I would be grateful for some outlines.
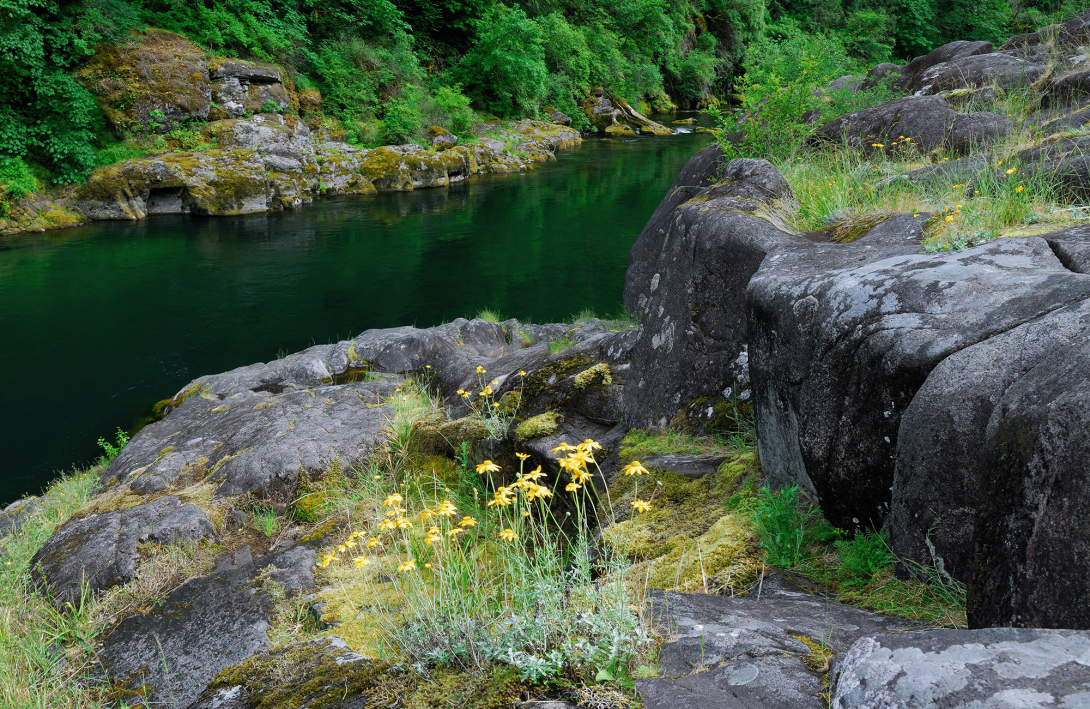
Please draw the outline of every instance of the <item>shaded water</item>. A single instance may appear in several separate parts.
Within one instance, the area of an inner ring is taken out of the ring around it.
[[[528,322],[556,322],[588,307],[602,315],[618,313],[629,249],[683,164],[710,139],[691,133],[668,137],[586,141],[580,149],[558,153],[558,161],[523,175],[476,178],[449,188],[322,201],[295,211],[229,218],[156,217],[139,222],[99,222],[77,229],[0,239],[0,505],[41,488],[60,470],[90,461],[98,452],[95,441],[120,427],[132,429],[157,400],[171,396],[193,378],[276,357],[312,345],[351,337],[369,328],[404,325],[431,326],[487,308]]]

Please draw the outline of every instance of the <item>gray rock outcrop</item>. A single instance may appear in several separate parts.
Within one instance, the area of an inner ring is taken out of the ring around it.
[[[822,675],[833,655],[845,652],[861,636],[914,627],[909,622],[854,608],[781,587],[777,589],[770,583],[769,592],[760,598],[735,599],[715,596],[652,592],[650,613],[658,631],[672,640],[661,647],[658,660],[661,677],[637,680],[636,686],[647,709],[693,709],[715,707],[821,709]],[[828,654],[823,658],[814,656],[815,647]]]
[[[835,683],[830,704],[833,709],[973,709],[979,707],[1070,708],[1085,707],[1090,699],[1090,636],[1087,632],[998,628],[972,631],[935,631],[862,637],[838,660],[834,669]]]
[[[32,576],[39,587],[48,590],[57,606],[79,602],[82,583],[91,591],[103,590],[132,580],[136,573],[139,544],[150,541],[165,545],[185,541],[195,542],[215,537],[215,530],[203,512],[196,505],[182,503],[178,497],[170,496],[123,510],[91,515],[73,519],[60,527],[34,556],[30,563]]]

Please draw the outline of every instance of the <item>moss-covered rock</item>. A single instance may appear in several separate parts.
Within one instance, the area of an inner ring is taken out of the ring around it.
[[[756,542],[744,508],[756,493],[760,472],[755,453],[742,453],[731,457],[713,474],[694,480],[667,472],[656,472],[646,476],[619,476],[610,489],[610,497],[618,522],[607,527],[603,537],[620,553],[632,561],[638,578],[646,581],[648,587],[684,591],[702,590],[744,594],[757,578],[760,564]],[[629,514],[634,499],[651,500],[651,510],[638,514]]]
[[[164,133],[184,121],[208,119],[211,102],[211,91],[206,52],[181,35],[160,30],[149,30],[144,34],[133,35],[134,42],[102,45],[77,72],[77,77],[96,97],[107,119],[118,132],[138,127]]]
[[[549,411],[527,419],[519,424],[516,429],[516,435],[519,440],[528,440],[551,435],[557,430],[564,417],[558,413]]]

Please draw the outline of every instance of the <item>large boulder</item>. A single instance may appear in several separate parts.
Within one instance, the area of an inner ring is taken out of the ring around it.
[[[1042,238],[1005,239],[957,253],[923,254],[919,246],[924,219],[907,216],[888,220],[849,244],[785,244],[769,255],[748,286],[750,364],[763,472],[777,484],[797,483],[815,493],[829,519],[839,527],[880,527],[889,513],[900,426],[904,412],[935,366],[953,353],[1090,296],[1090,279],[1066,270]]]
[[[1090,329],[1090,301],[1078,301],[949,355],[933,369],[901,417],[892,494],[892,510],[886,526],[895,555],[924,568],[933,568],[965,584],[973,581],[977,548],[995,550],[997,544],[1006,543],[992,536],[995,530],[976,534],[976,522],[986,482],[995,479],[995,464],[985,454],[991,423],[1010,389],[1068,347],[1068,343],[1085,338]],[[1077,530],[1069,530],[1063,543],[1078,546]]]
[[[1072,339],[1045,352],[998,400],[985,434],[984,463],[987,474],[981,484],[981,499],[976,522],[976,569],[970,583],[968,614],[971,627],[1005,626],[1090,629],[1090,604],[1079,601],[1090,596],[1090,428],[1090,345],[1087,309],[1071,316],[1082,328],[1072,327]]]
[[[902,89],[911,93],[916,91],[920,88],[919,79],[922,74],[935,66],[965,59],[977,55],[988,54],[993,51],[993,46],[990,42],[958,40],[941,46],[924,55],[916,57],[906,65],[897,69],[899,75],[898,83]]]
[[[964,114],[957,111],[941,96],[911,96],[890,101],[876,107],[851,113],[823,125],[815,132],[814,141],[837,145],[846,144],[849,148],[867,153],[883,152],[889,155],[902,155],[914,148],[927,153],[941,148],[956,153],[967,153],[974,149],[993,143],[1007,136],[1015,125],[1013,119],[987,112]]]
[[[1090,692],[1090,634],[1084,632],[994,628],[985,630],[967,631],[940,630],[925,632],[875,635],[861,638],[837,661],[833,673],[835,680],[830,705],[834,709],[974,709],[981,707],[1022,707],[1026,709],[1085,706]]]
[[[599,134],[610,135],[633,135],[638,134],[668,135],[675,132],[669,128],[647,118],[634,109],[622,98],[600,89],[583,102],[582,107],[591,125]]]
[[[148,541],[164,544],[215,538],[215,530],[203,512],[193,504],[183,504],[178,497],[170,496],[123,510],[74,518],[59,528],[33,557],[30,564],[31,572],[37,586],[47,591],[58,606],[79,601],[82,583],[91,591],[99,591],[131,581],[137,575],[138,545]]]
[[[1061,25],[1051,25],[1031,33],[1014,36],[1001,46],[1000,50],[1014,50],[1042,45],[1053,45],[1060,49],[1066,49],[1078,47],[1090,41],[1090,12],[1085,12]]]
[[[1028,87],[1047,74],[1051,55],[1041,47],[1018,51],[1010,50],[967,56],[935,65],[914,76],[908,85],[908,89],[918,94],[925,95],[961,89],[976,89],[993,86],[1006,90]]]
[[[625,302],[641,316],[642,327],[632,352],[632,364],[625,388],[625,405],[629,425],[664,426],[697,399],[720,400],[736,380],[732,367],[744,350],[747,338],[743,301],[746,286],[768,253],[780,243],[805,240],[791,233],[785,215],[793,208],[793,196],[787,182],[767,161],[740,158],[728,164],[717,181],[671,211],[660,210],[635,244],[626,281]],[[714,152],[703,152],[690,171],[703,180],[714,163]],[[676,191],[665,199],[671,203],[678,199]]]

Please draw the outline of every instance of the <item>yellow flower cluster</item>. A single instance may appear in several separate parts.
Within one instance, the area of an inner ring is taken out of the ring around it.
[[[536,482],[545,476],[540,465],[535,470],[524,474],[520,473],[516,481],[510,485],[498,487],[494,494],[493,499],[489,501],[487,506],[507,506],[514,502],[518,493],[522,492],[528,502],[532,502],[536,499],[543,499],[552,496],[552,490]],[[484,462],[495,467],[495,472],[500,469],[489,461]],[[479,471],[483,464],[477,468]]]
[[[574,446],[566,443],[562,443],[552,450],[553,454],[567,453],[565,457],[557,459],[561,469],[567,471],[573,481],[566,485],[565,490],[571,492],[575,492],[582,488],[593,476],[589,471],[589,465],[596,463],[593,451],[600,450],[603,446],[591,439],[587,439],[582,443]]]
[[[401,505],[403,499],[401,495],[395,493],[388,496],[383,502],[383,506],[388,507],[385,517],[378,525],[380,530],[387,531],[413,528],[413,523],[405,517],[406,511]],[[347,539],[332,552],[324,554],[317,563],[318,568],[325,568],[358,545],[363,548],[362,538],[368,535],[362,531],[354,531]],[[444,500],[432,509],[425,509],[420,515],[421,520],[428,520],[434,517],[445,519],[453,518],[457,513],[457,508],[450,500]],[[445,532],[448,537],[455,538],[477,524],[475,519],[466,515],[451,529]],[[433,543],[441,540],[444,533],[438,525],[433,525],[426,531],[425,542]],[[372,561],[366,556],[362,555],[353,558],[353,565],[357,568],[362,568]],[[384,545],[379,536],[372,536],[366,543],[367,549],[373,549]],[[408,571],[416,568],[414,560],[410,559],[399,566],[398,571]]]

